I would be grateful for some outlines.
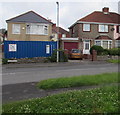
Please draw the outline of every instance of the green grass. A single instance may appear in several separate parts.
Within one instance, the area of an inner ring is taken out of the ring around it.
[[[44,113],[54,113],[56,115],[55,113],[110,113],[118,112],[119,108],[118,103],[119,105],[118,96],[118,87],[117,85],[107,86],[99,88],[88,90],[76,91],[76,90],[54,95],[45,97],[46,98],[39,98],[22,101],[8,104],[3,105],[3,113],[6,115],[6,113],[22,113],[22,115],[23,115],[23,113]],[[119,92],[120,94],[120,91]]]
[[[118,73],[103,73],[105,74],[91,75],[84,75],[80,76],[68,77],[54,78],[41,81],[37,84],[37,87],[42,89],[46,89],[44,90],[49,89],[64,88],[75,87],[84,86],[95,85],[99,85],[109,83],[117,83],[118,81]]]
[[[120,59],[116,60],[111,59],[106,61],[109,61],[107,62],[114,63],[120,63]]]

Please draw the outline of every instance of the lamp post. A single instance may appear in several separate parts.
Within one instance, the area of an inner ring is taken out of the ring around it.
[[[59,62],[59,50],[58,52],[59,48],[59,2],[56,2],[57,6],[57,62]]]

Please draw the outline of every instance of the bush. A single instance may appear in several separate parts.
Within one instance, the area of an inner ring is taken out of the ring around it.
[[[97,55],[101,55],[104,50],[101,46],[94,45],[90,48],[90,52],[92,55],[92,50],[96,50],[97,51]]]
[[[2,64],[7,64],[8,63],[8,59],[6,58],[2,58]]]
[[[109,50],[107,49],[103,49],[102,55],[109,55]]]
[[[58,50],[59,52],[59,62],[68,62],[68,57],[65,53],[64,50]],[[57,62],[57,50],[54,50],[54,51],[51,57],[48,57],[48,61],[49,60],[52,62]]]
[[[120,56],[120,48],[111,48],[113,49],[109,49],[109,55],[115,55],[113,56],[117,55]]]

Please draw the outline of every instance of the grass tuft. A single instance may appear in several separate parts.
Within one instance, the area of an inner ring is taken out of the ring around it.
[[[107,62],[114,63],[120,63],[120,59],[116,60],[110,59],[106,61],[109,61]]]
[[[76,87],[83,86],[98,85],[110,83],[118,83],[118,73],[103,73],[105,74],[91,75],[86,75],[78,76],[68,77],[54,78],[40,81],[37,85],[38,88],[45,89],[45,90],[48,89],[52,89],[63,88]]]

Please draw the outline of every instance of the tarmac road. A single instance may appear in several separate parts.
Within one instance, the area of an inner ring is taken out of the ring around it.
[[[12,84],[21,83],[38,82],[38,81],[50,78],[67,77],[71,76],[84,75],[89,75],[102,73],[109,72],[118,72],[118,64],[106,63],[107,62],[98,61],[94,62],[90,61],[82,61],[80,62],[76,62],[58,63],[48,63],[30,64],[13,64],[3,65],[2,72],[2,85]]]

